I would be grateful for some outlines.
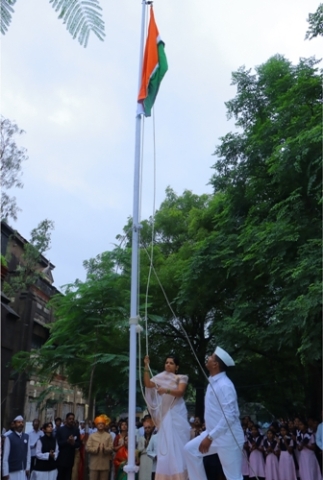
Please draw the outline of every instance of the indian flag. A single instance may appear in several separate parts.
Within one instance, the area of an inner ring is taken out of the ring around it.
[[[151,116],[151,110],[154,104],[159,88],[161,82],[168,68],[167,60],[164,50],[164,43],[160,38],[158,29],[155,20],[152,5],[150,11],[150,18],[147,38],[145,48],[143,63],[141,86],[138,97],[138,105],[137,114],[144,114],[146,117]]]

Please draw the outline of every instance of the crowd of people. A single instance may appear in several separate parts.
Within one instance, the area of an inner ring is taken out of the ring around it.
[[[84,480],[84,473],[88,467],[89,475],[89,480],[123,480],[127,478],[124,468],[128,459],[128,423],[126,418],[114,424],[105,414],[97,416],[93,422],[89,422],[86,432],[85,422],[75,421],[74,414],[70,412],[66,416],[65,423],[58,417],[54,422],[46,422],[41,427],[38,419],[33,420],[33,428],[29,433],[24,433],[24,420],[22,416],[17,416],[12,422],[9,430],[2,435],[2,475],[4,480],[25,480],[27,476],[32,480]],[[136,455],[136,463],[139,468],[138,480],[151,480],[156,463],[155,459],[157,454],[156,444],[157,436],[151,416],[147,415],[138,427],[136,442],[137,446]],[[86,466],[86,455],[88,461]]]
[[[138,468],[137,480],[322,480],[322,424],[312,418],[305,420],[297,417],[293,419],[275,421],[264,431],[248,417],[240,418],[235,388],[226,374],[227,368],[234,365],[234,361],[227,352],[218,347],[205,363],[210,375],[205,398],[205,423],[196,417],[189,420],[183,396],[187,387],[188,377],[179,373],[179,362],[175,356],[170,356],[165,360],[164,371],[154,376],[150,376],[149,357],[145,357],[144,380],[146,400],[149,412],[137,426],[135,461]],[[74,414],[69,412],[64,420],[56,418],[54,423],[48,421],[41,427],[38,419],[34,419],[32,431],[24,433],[24,419],[20,415],[14,419],[9,430],[2,437],[2,473],[4,480],[54,480],[84,480],[89,472],[89,480],[127,480],[127,474],[124,468],[128,461],[128,424],[126,418],[114,423],[104,414],[98,415],[92,423],[76,422]]]
[[[256,478],[270,480],[322,480],[322,428],[323,424],[311,418],[306,421],[296,416],[294,419],[275,421],[263,432],[249,417],[245,417],[242,422],[244,433],[244,452],[242,468],[242,472],[245,479],[251,479]]]

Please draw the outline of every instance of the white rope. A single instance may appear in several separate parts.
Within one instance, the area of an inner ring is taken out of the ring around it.
[[[140,331],[138,331],[138,361],[139,379],[140,387],[143,398],[148,408],[152,410],[156,410],[159,408],[160,404],[155,407],[151,405],[148,403],[144,393],[142,382],[142,377],[141,372],[142,368],[140,360],[141,360],[141,342]],[[152,372],[149,365],[148,367],[151,377],[153,376]],[[157,387],[158,387],[157,383],[156,386]]]
[[[146,287],[145,306],[145,316],[144,314],[145,325],[146,355],[149,356],[148,331],[148,301],[150,281],[153,268],[153,264],[155,227],[156,200],[156,147],[155,124],[155,108],[153,108],[153,207],[152,220],[151,224],[152,230],[151,235],[150,262],[148,275]]]
[[[161,420],[161,415],[160,408],[162,403],[162,399],[160,397],[160,400],[157,393],[156,398],[156,406],[154,406],[150,405],[145,396],[143,389],[141,371],[141,341],[140,334],[141,330],[139,329],[137,330],[138,334],[138,352],[139,374],[139,380],[141,392],[146,405],[150,411],[154,411],[154,410],[158,411],[159,417],[159,426],[160,424],[159,432],[162,428],[164,430],[165,434],[166,445],[166,449],[165,453],[160,451],[161,456],[166,456],[168,453],[167,435],[164,429],[165,428],[162,421]],[[152,377],[154,376],[153,375],[149,364],[148,366],[149,372],[151,376]],[[175,396],[173,400],[173,401],[169,408],[169,411],[176,399]],[[156,390],[159,386],[156,382]]]

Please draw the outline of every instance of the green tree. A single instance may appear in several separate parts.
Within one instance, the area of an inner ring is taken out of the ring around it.
[[[309,24],[309,27],[306,33],[305,39],[309,39],[310,40],[318,36],[323,36],[323,4],[321,3],[320,3],[315,13],[310,13],[308,18],[307,20]]]
[[[322,143],[321,104],[322,100],[321,77],[314,59],[303,59],[295,66],[278,54],[256,69],[255,74],[243,67],[233,74],[233,83],[237,88],[237,96],[227,104],[228,114],[236,119],[237,132],[227,134],[216,149],[215,173],[211,181],[216,192],[212,205],[214,226],[209,236],[201,242],[196,261],[199,267],[204,257],[204,274],[216,265],[223,270],[222,292],[225,296],[222,324],[214,324],[214,332],[245,360],[264,363],[262,359],[266,358],[271,379],[283,378],[281,364],[286,368],[296,368],[303,383],[297,386],[302,393],[307,408],[318,408],[321,386],[320,375],[321,355],[322,273],[321,254],[321,179]]]
[[[104,24],[101,13],[102,9],[99,4],[98,0],[49,0],[56,13],[59,12],[58,18],[62,19],[67,29],[74,39],[77,37],[80,44],[86,47],[89,39],[90,32],[92,32],[101,40],[103,40],[105,35],[104,30]],[[12,14],[15,12],[13,7],[16,3],[16,0],[1,0],[1,33],[4,34],[6,33],[12,20]]]
[[[23,252],[15,269],[11,271],[4,285],[4,291],[11,296],[17,295],[20,292],[27,290],[34,285],[36,285],[39,278],[43,275],[41,265],[42,256],[49,250],[51,241],[51,233],[54,228],[54,222],[50,220],[46,219],[37,224],[39,225],[31,231],[31,237],[29,242],[24,244]],[[10,261],[12,255],[8,252],[7,256],[9,261]]]
[[[64,295],[57,295],[50,301],[49,306],[53,308],[55,321],[50,328],[50,336],[48,340],[40,349],[29,352],[21,352],[16,355],[13,360],[14,367],[21,372],[35,373],[45,381],[50,382],[58,371],[64,374],[70,384],[79,386],[87,395],[89,404],[89,411],[93,412],[93,403],[97,397],[104,397],[108,395],[124,408],[124,391],[128,389],[126,372],[128,367],[128,317],[122,306],[122,291],[118,286],[118,275],[114,270],[114,262],[109,252],[84,263],[88,270],[88,275],[85,283],[78,280],[66,286]],[[94,274],[100,270],[101,275]]]
[[[217,343],[229,349],[237,360],[237,367],[231,374],[235,380],[239,394],[247,401],[258,401],[278,415],[318,408],[320,399],[321,323],[321,224],[320,219],[321,183],[321,79],[314,59],[302,60],[296,67],[278,55],[256,69],[256,75],[243,67],[232,75],[238,92],[236,98],[227,103],[229,115],[235,116],[239,131],[224,137],[216,152],[215,174],[211,180],[215,191],[214,196],[197,196],[187,191],[180,197],[168,188],[165,200],[156,214],[153,256],[154,266],[174,313],[169,308],[156,278],[151,278],[148,297],[149,311],[154,313],[149,324],[149,337],[153,343],[154,367],[160,367],[156,361],[167,355],[169,346],[184,358],[184,366],[195,386],[202,387],[201,376],[180,324],[184,326],[202,364],[206,353]],[[146,254],[151,241],[151,220],[143,223],[141,238],[141,272],[144,279],[148,278],[149,261]],[[140,286],[142,306],[145,302],[145,280]],[[124,232],[131,232],[131,221]]]
[[[9,197],[8,190],[12,188],[22,188],[21,176],[22,162],[28,159],[26,149],[22,147],[18,147],[15,140],[15,136],[24,133],[15,123],[1,116],[0,126],[1,130],[0,134],[1,136],[0,154],[1,168],[1,220],[8,220],[10,217],[17,221],[17,214],[20,209],[17,205],[15,197]]]

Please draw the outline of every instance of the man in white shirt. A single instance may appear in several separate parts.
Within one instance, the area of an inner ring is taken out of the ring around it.
[[[323,450],[323,422],[321,422],[318,426],[316,434],[316,443],[320,450]]]
[[[29,432],[27,432],[29,436],[29,440],[31,452],[31,464],[30,473],[32,472],[34,465],[36,457],[36,448],[37,442],[44,434],[42,430],[40,430],[40,423],[39,419],[34,419],[32,424],[34,429]]]
[[[153,462],[152,458],[148,454],[148,446],[154,431],[154,425],[150,417],[143,421],[144,435],[137,437],[137,449],[140,453],[140,457],[139,480],[151,480],[152,472]]]
[[[10,435],[14,430],[14,427],[15,423],[13,420],[10,425],[10,429],[3,434],[4,437],[6,437]]]
[[[203,457],[217,453],[221,462],[224,474],[227,480],[243,480],[241,471],[242,457],[242,449],[244,441],[244,437],[239,417],[239,411],[236,392],[233,384],[226,374],[227,367],[236,365],[230,355],[221,348],[217,347],[214,353],[207,359],[206,366],[210,374],[209,381],[205,398],[205,418],[206,430],[197,437],[186,444],[184,448],[184,456],[186,461],[189,479],[198,480],[207,480],[203,464]]]
[[[56,436],[58,429],[61,428],[62,424],[62,419],[60,417],[56,417],[54,421],[55,421],[55,425],[53,429],[53,433],[52,431],[53,436]]]
[[[147,448],[147,454],[153,461],[152,469],[151,480],[155,480],[155,475],[157,463],[157,447],[158,437],[158,433],[156,433],[151,436],[151,438]]]
[[[19,415],[14,420],[13,432],[8,436],[6,438],[4,443],[2,471],[3,480],[26,480],[29,474],[31,457],[30,455],[29,436],[23,432],[24,422],[23,417]]]
[[[80,435],[84,435],[85,433],[85,421],[81,420],[79,423],[79,427]]]
[[[97,432],[97,428],[95,426],[94,421],[93,423],[90,419],[89,422],[89,434],[95,433]]]

